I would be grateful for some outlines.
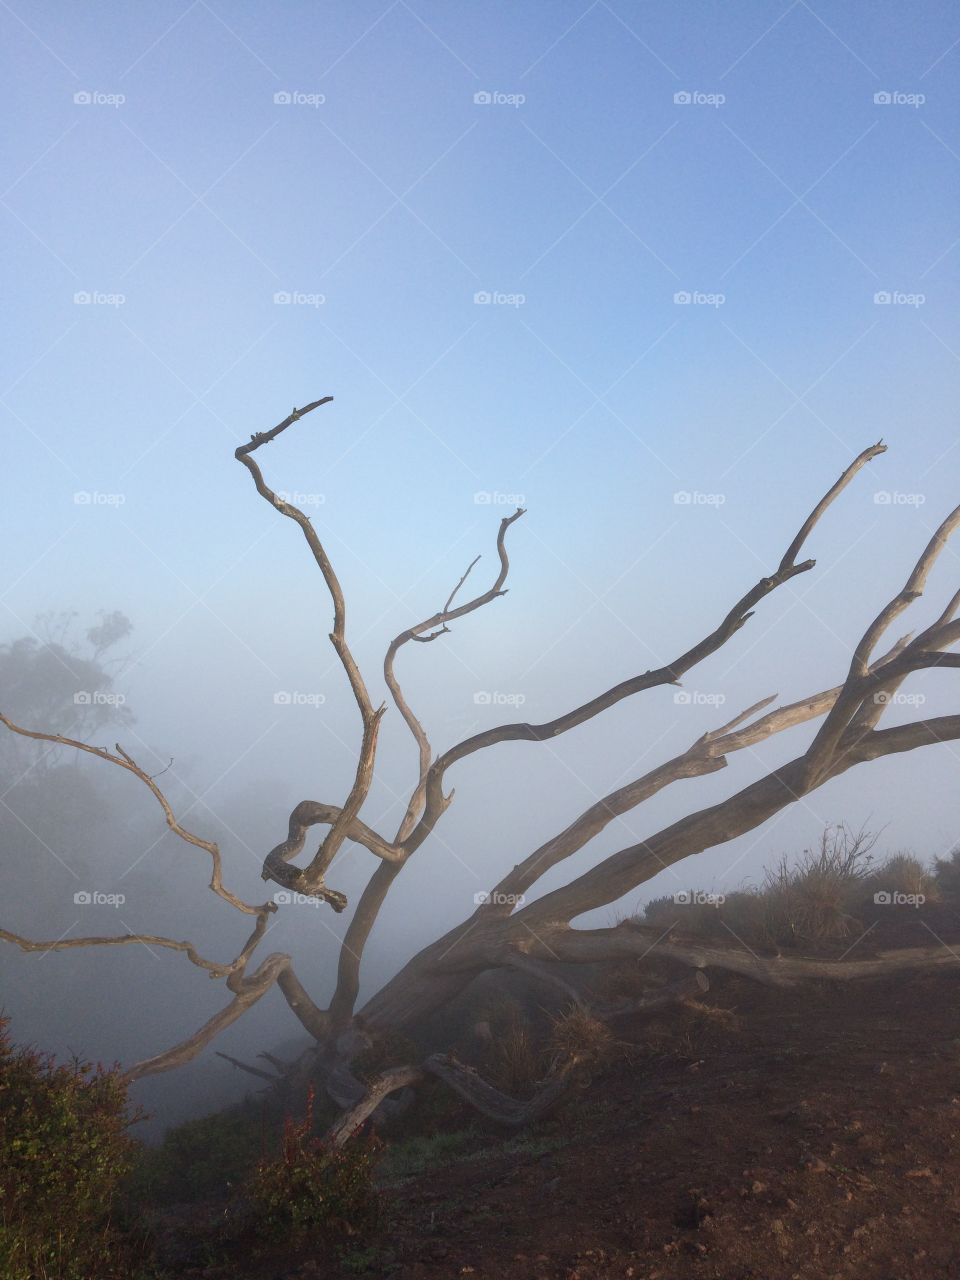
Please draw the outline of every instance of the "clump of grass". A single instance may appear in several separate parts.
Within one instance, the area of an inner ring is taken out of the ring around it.
[[[824,828],[817,850],[806,850],[796,865],[790,866],[785,858],[765,877],[761,891],[766,905],[766,931],[778,943],[818,948],[826,943],[842,941],[861,929],[863,924],[853,912],[863,899],[864,889],[873,870],[872,850],[878,837],[863,830],[853,834],[843,823]]]
[[[556,1068],[562,1065],[576,1064],[605,1065],[618,1056],[621,1047],[607,1024],[594,1017],[588,1010],[578,1005],[572,1005],[553,1018],[549,1042],[551,1065]]]
[[[522,1094],[532,1089],[542,1074],[542,1056],[530,1021],[516,1000],[502,999],[490,1008],[485,1019],[490,1028],[490,1037],[486,1044],[482,1072],[487,1079],[498,1088],[510,1094]]]
[[[419,1135],[390,1145],[383,1159],[380,1171],[384,1181],[400,1180],[418,1175],[426,1171],[455,1163],[464,1158],[479,1141],[479,1133],[475,1126],[463,1130]]]
[[[724,1007],[708,1005],[698,1000],[688,999],[683,1002],[684,1011],[690,1016],[695,1026],[710,1027],[720,1031],[732,1033],[739,1030],[742,1024],[740,1019],[734,1010]]]

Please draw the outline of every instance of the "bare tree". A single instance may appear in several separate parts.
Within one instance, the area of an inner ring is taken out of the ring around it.
[[[774,571],[749,589],[710,633],[665,666],[633,676],[546,723],[510,722],[468,737],[435,756],[425,729],[404,695],[395,670],[398,653],[410,642],[429,644],[449,632],[450,624],[503,596],[509,569],[506,539],[523,508],[501,520],[496,542],[499,570],[487,590],[455,604],[476,562],[472,561],[441,609],[397,635],[387,648],[382,672],[390,697],[413,738],[419,765],[403,818],[392,839],[374,830],[359,817],[374,777],[378,732],[387,705],[374,705],[347,639],[345,601],[337,575],[308,517],[268,487],[253,454],[332,397],[309,403],[235,451],[262,498],[299,527],[331,595],[334,613],[331,640],[358,706],[361,733],[355,779],[342,805],[304,799],[290,814],[287,837],[264,857],[262,879],[300,894],[318,896],[340,913],[348,900],[325,880],[339,850],[348,841],[364,847],[377,862],[357,903],[341,947],[335,991],[322,1009],[299,982],[290,955],[273,953],[249,969],[277,902],[247,903],[224,887],[219,846],[182,828],[156,781],[118,744],[114,751],[0,718],[12,733],[90,753],[135,775],[158,800],[170,830],[211,858],[210,889],[252,920],[252,930],[233,960],[222,964],[205,959],[191,942],[131,935],[39,941],[0,929],[0,937],[30,951],[145,943],[179,950],[214,979],[223,979],[233,999],[188,1039],[129,1068],[129,1081],[186,1063],[275,985],[317,1045],[310,1066],[322,1073],[328,1092],[347,1112],[334,1133],[341,1142],[387,1095],[432,1073],[444,1080],[480,1109],[508,1123],[523,1124],[560,1100],[576,1077],[577,1061],[560,1063],[533,1100],[508,1099],[448,1054],[391,1070],[368,1089],[351,1074],[350,1061],[371,1035],[404,1027],[445,1005],[485,970],[519,968],[581,1000],[556,965],[587,964],[630,957],[666,959],[695,969],[695,974],[634,1004],[641,1009],[705,990],[704,968],[727,969],[767,983],[789,985],[812,977],[845,979],[956,963],[955,954],[944,947],[921,948],[857,961],[758,956],[745,948],[679,944],[631,920],[613,928],[579,929],[572,923],[585,913],[615,902],[667,867],[744,834],[838,775],[863,762],[960,737],[960,715],[934,717],[882,730],[877,725],[906,677],[925,668],[958,666],[960,591],[931,625],[873,656],[889,627],[924,591],[929,572],[960,520],[960,506],[945,519],[923,551],[902,590],[889,599],[854,647],[850,666],[840,684],[780,708],[768,696],[691,744],[685,751],[598,800],[506,874],[471,916],[411,959],[364,1007],[357,1011],[361,961],[367,939],[396,877],[427,840],[453,800],[446,776],[461,761],[508,741],[544,742],[576,728],[627,698],[659,686],[676,684],[698,664],[732,640],[763,599],[816,564],[798,557],[819,519],[860,470],[887,448],[881,441],[860,453],[811,511]],[[725,769],[729,756],[792,727],[819,720],[819,727],[805,752],[721,801],[689,814],[645,839],[612,853],[564,886],[527,902],[528,893],[546,873],[585,847],[613,821],[676,782]],[[294,864],[314,826],[326,828],[314,854],[303,866]],[[617,1007],[592,1011],[600,1019],[625,1011]]]

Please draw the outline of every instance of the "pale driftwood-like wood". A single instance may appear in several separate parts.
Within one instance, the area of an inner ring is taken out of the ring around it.
[[[136,1064],[124,1073],[124,1079],[131,1083],[148,1075],[163,1072],[182,1065],[196,1057],[212,1040],[239,1018],[268,991],[277,979],[278,971],[289,964],[289,956],[274,954],[267,957],[253,975],[247,979],[229,1004],[210,1019],[193,1035],[160,1054]]]
[[[239,966],[239,959],[226,964],[209,961],[200,956],[191,943],[154,935],[127,934],[46,940],[31,940],[4,929],[0,929],[0,939],[13,943],[26,952],[39,952],[62,951],[93,946],[102,947],[131,944],[172,949],[185,953],[193,964],[207,970],[213,978],[225,977]]]
[[[417,1066],[400,1066],[384,1072],[371,1085],[363,1097],[340,1116],[328,1132],[327,1139],[337,1146],[342,1146],[353,1136],[364,1122],[389,1095],[401,1089],[422,1082],[425,1072]]]
[[[874,458],[886,451],[886,446],[880,442],[862,451],[810,513],[773,574],[759,580],[732,608],[714,631],[666,666],[637,676],[612,687],[588,702],[544,724],[516,723],[498,726],[464,740],[447,750],[431,767],[426,786],[426,812],[407,842],[408,847],[415,848],[426,838],[442,811],[444,774],[453,764],[476,752],[505,741],[542,741],[551,739],[580,725],[634,694],[663,684],[676,684],[683,675],[720,648],[753,616],[754,605],[793,577],[812,569],[816,562],[812,559],[797,564],[796,558],[820,517],[860,470]]]
[[[277,511],[298,525],[322,574],[334,606],[333,629],[329,637],[346,674],[361,714],[362,736],[355,779],[349,794],[311,863],[300,874],[297,883],[307,895],[320,893],[323,888],[323,876],[347,837],[349,829],[367,796],[372,783],[379,724],[386,706],[374,709],[364,681],[346,639],[346,607],[341,584],[325,550],[309,518],[298,508],[282,499],[265,484],[261,470],[251,455],[263,445],[274,440],[292,424],[334,398],[327,396],[296,410],[270,431],[253,435],[249,443],[235,450],[235,456],[251,474],[258,493]],[[334,892],[324,895],[339,910],[346,905],[343,896]]]
[[[599,963],[628,958],[656,957],[698,969],[715,968],[736,973],[770,986],[794,987],[812,979],[847,981],[884,977],[890,974],[943,969],[960,973],[960,952],[942,945],[885,952],[870,958],[819,959],[811,957],[765,956],[747,950],[740,946],[710,945],[664,937],[655,930],[633,921],[626,921],[614,928],[595,930],[564,929],[549,932],[548,946],[551,952],[565,963]]]
[[[460,605],[455,603],[477,562],[472,561],[439,610],[397,635],[387,648],[383,670],[387,691],[417,746],[417,775],[396,834],[390,841],[359,817],[373,782],[383,705],[375,707],[347,640],[346,607],[340,581],[309,517],[269,488],[254,454],[332,398],[323,396],[234,451],[260,495],[276,512],[298,524],[334,606],[331,641],[358,705],[362,730],[354,778],[342,805],[304,800],[291,812],[286,839],[264,857],[262,879],[323,899],[338,911],[347,905],[344,895],[325,884],[325,877],[346,840],[371,852],[377,863],[354,908],[340,951],[336,985],[328,1008],[318,1007],[294,973],[290,956],[273,954],[251,975],[246,972],[267,931],[277,903],[248,904],[223,886],[220,848],[181,827],[158,784],[118,745],[115,753],[59,735],[23,728],[0,714],[0,722],[13,733],[89,753],[130,772],[152,791],[172,832],[211,856],[211,890],[255,922],[237,957],[225,965],[206,960],[192,943],[152,937],[65,939],[51,945],[0,930],[0,939],[34,950],[147,942],[181,952],[225,985],[234,999],[187,1040],[130,1068],[129,1080],[187,1062],[275,985],[315,1042],[333,1094],[349,1105],[366,1105],[367,1093],[350,1070],[349,1032],[364,1020],[374,1032],[403,1027],[443,1006],[483,971],[517,964],[579,1000],[576,985],[550,971],[558,960],[576,963],[651,953],[694,967],[694,975],[635,1004],[638,1010],[700,988],[704,966],[727,968],[776,984],[826,976],[846,978],[955,963],[943,948],[844,962],[758,957],[740,948],[690,946],[635,929],[577,930],[570,924],[585,912],[616,901],[670,865],[743,834],[845,770],[887,755],[960,738],[960,716],[942,716],[883,730],[877,728],[892,694],[917,670],[960,667],[957,591],[935,622],[915,636],[905,636],[880,660],[871,656],[890,626],[923,591],[937,558],[960,523],[960,507],[944,521],[921,554],[903,589],[887,603],[861,637],[843,683],[778,709],[768,696],[696,741],[687,750],[597,800],[557,834],[520,860],[469,918],[414,956],[360,1011],[356,1011],[363,951],[395,879],[433,831],[454,797],[445,791],[446,772],[456,764],[503,741],[543,742],[574,729],[637,693],[674,683],[733,639],[765,598],[816,563],[798,557],[824,513],[863,467],[886,450],[882,442],[863,450],[811,510],[772,573],[755,582],[707,635],[662,667],[629,678],[547,722],[502,724],[456,743],[434,757],[427,730],[410,706],[395,672],[397,655],[407,643],[429,644],[450,632],[450,624],[504,595],[509,566],[505,538],[523,509],[501,519],[496,545],[499,569],[490,587]],[[723,770],[732,754],[755,746],[782,731],[823,718],[820,728],[804,753],[723,799],[601,859],[583,874],[532,902],[528,896],[544,875],[587,845],[616,819],[672,785]],[[552,1080],[543,1098],[523,1104],[497,1097],[454,1060],[439,1055],[411,1071],[427,1071],[504,1116],[529,1117],[562,1083]],[[315,825],[328,828],[304,868],[292,864]]]
[[[384,1072],[357,1098],[341,1093],[346,1109],[328,1132],[328,1140],[342,1146],[394,1091],[417,1084],[428,1075],[436,1077],[482,1114],[507,1127],[523,1127],[549,1114],[583,1084],[582,1069],[585,1062],[577,1057],[558,1063],[538,1086],[530,1098],[518,1099],[496,1088],[483,1078],[478,1071],[450,1054],[432,1054],[420,1066],[410,1065],[392,1068]],[[634,1000],[627,1000],[607,1005],[588,1004],[582,994],[544,965],[527,955],[519,954],[510,961],[512,966],[541,980],[570,996],[579,1007],[600,1021],[609,1021],[623,1016],[655,1012],[669,1005],[702,995],[710,988],[707,978],[700,972]]]
[[[213,866],[210,887],[212,891],[242,912],[253,915],[263,911],[265,907],[247,904],[224,887],[222,881],[222,858],[218,845],[191,833],[178,822],[166,797],[154,778],[136,764],[132,757],[117,744],[115,755],[107,750],[62,735],[27,729],[16,724],[0,711],[0,722],[11,732],[31,739],[63,745],[91,755],[126,770],[141,781],[150,791],[161,806],[167,826],[182,840],[209,853]]]

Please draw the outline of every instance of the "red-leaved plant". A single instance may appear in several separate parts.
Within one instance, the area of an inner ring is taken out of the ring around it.
[[[312,1236],[334,1245],[342,1238],[359,1236],[375,1225],[379,1210],[379,1196],[374,1183],[374,1167],[379,1144],[376,1139],[358,1138],[339,1148],[313,1135],[314,1086],[309,1087],[304,1118],[297,1123],[289,1114],[285,1118],[279,1156],[260,1159],[248,1189],[257,1227],[271,1236]]]

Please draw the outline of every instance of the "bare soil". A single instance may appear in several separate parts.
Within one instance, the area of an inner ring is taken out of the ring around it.
[[[960,946],[957,970],[855,983],[820,982],[788,990],[767,988],[733,975],[713,977],[707,1003],[735,1012],[736,1021],[674,1012],[657,1021],[623,1019],[614,1029],[638,1050],[595,1079],[591,1088],[511,1145],[490,1129],[471,1158],[412,1177],[388,1190],[383,1225],[376,1239],[336,1262],[308,1253],[270,1257],[245,1274],[257,1280],[315,1276],[388,1277],[392,1280],[504,1280],[608,1280],[927,1280],[960,1276]],[[905,914],[883,944],[929,945],[929,933]],[[957,921],[944,919],[942,936],[957,936]]]

